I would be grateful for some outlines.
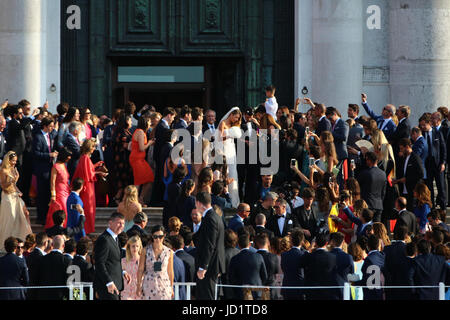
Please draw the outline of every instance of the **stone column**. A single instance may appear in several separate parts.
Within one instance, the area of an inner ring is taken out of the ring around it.
[[[353,101],[360,101],[360,95],[362,91],[363,55],[363,14],[362,1],[346,0],[313,0],[313,44],[312,94],[313,101],[321,102],[328,106],[333,106],[339,109],[345,117],[348,104]]]
[[[55,4],[50,4],[48,9],[46,4],[53,2],[49,0],[1,0],[0,6],[0,100],[9,99],[10,103],[16,103],[25,98],[31,102],[32,106],[42,106],[46,98],[50,99],[57,93],[50,93],[50,87],[53,82],[56,86],[58,92],[59,88],[59,36],[59,30],[52,30],[49,32],[57,33],[56,37],[50,36],[57,43],[49,44],[47,37],[47,25],[55,27],[54,19],[58,21],[57,27],[59,28],[59,4],[55,10]],[[51,65],[58,65],[50,75],[47,66],[47,62]],[[51,11],[51,15],[47,15],[47,9]],[[58,98],[51,102],[57,104]],[[50,55],[47,60],[47,51]]]
[[[439,106],[449,106],[450,100],[450,41],[448,40],[450,27],[450,1],[442,0],[430,0],[426,1],[412,0],[390,0],[390,80],[391,102],[397,106],[403,104],[409,105],[412,109],[411,119],[413,124],[417,123],[419,117],[425,112],[435,111]]]

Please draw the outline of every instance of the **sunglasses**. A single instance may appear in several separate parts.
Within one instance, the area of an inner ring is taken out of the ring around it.
[[[157,239],[163,239],[164,237],[164,235],[153,235],[152,238],[156,240]]]

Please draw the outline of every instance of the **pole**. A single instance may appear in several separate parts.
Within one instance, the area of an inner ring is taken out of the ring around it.
[[[349,283],[347,281],[344,285],[344,301],[349,301],[351,296],[351,288]]]

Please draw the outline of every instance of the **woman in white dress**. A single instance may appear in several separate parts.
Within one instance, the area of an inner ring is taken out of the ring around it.
[[[24,239],[28,235],[32,233],[29,217],[29,213],[24,202],[21,198],[22,194],[17,187],[16,184],[19,178],[19,174],[16,167],[17,159],[16,152],[10,151],[5,156],[0,168],[0,184],[2,189],[2,193],[0,211],[0,248],[4,250],[4,240],[10,237],[14,237]]]
[[[228,186],[228,190],[230,195],[233,207],[237,208],[240,202],[238,188],[238,181],[236,149],[235,146],[234,139],[239,139],[242,135],[242,131],[240,127],[241,124],[242,114],[238,107],[234,107],[223,117],[216,132],[214,146],[216,151],[215,158],[216,162],[223,162],[221,157],[225,156],[228,169],[228,176],[231,181]]]

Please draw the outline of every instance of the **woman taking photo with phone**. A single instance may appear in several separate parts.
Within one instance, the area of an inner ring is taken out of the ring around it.
[[[142,295],[144,300],[170,300],[174,297],[173,286],[174,281],[173,260],[173,251],[167,247],[163,245],[165,234],[165,230],[163,226],[158,225],[152,228],[152,241],[142,253],[140,258],[137,281],[137,289],[136,293],[138,297]]]

